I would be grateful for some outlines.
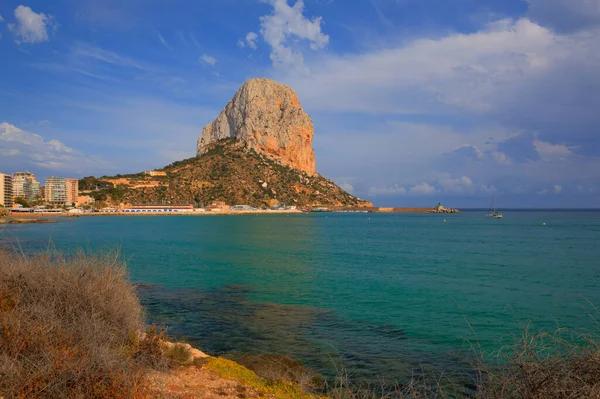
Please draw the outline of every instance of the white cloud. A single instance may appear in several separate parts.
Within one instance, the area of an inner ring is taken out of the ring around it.
[[[193,32],[191,32],[190,35],[191,40],[194,44],[196,47],[200,49],[201,47]]]
[[[407,194],[407,190],[405,188],[398,185],[394,185],[389,187],[370,187],[368,191],[368,195],[373,197],[382,196],[404,195]]]
[[[355,193],[354,192],[354,188],[352,184],[348,183],[342,183],[338,185],[341,188],[345,191],[351,194]]]
[[[458,151],[465,150],[472,151],[475,157],[475,158],[480,159],[484,156],[480,149],[475,146],[465,144],[452,150],[454,151]]]
[[[548,143],[537,138],[533,140],[533,144],[536,150],[540,156],[544,159],[564,159],[573,156],[572,148],[565,145]]]
[[[436,193],[436,188],[426,183],[422,183],[412,187],[408,192],[413,195],[431,195]]]
[[[7,25],[9,29],[16,37],[17,43],[28,43],[32,44],[42,42],[48,40],[48,36],[47,27],[56,27],[53,24],[53,17],[49,15],[34,12],[30,7],[19,5],[14,12],[16,23]]]
[[[364,126],[343,127],[344,115],[339,115],[323,125],[316,119],[315,151],[319,160],[319,171],[325,175],[338,176],[348,176],[358,196],[379,197],[408,194],[401,191],[424,182],[436,189],[435,195],[446,196],[488,196],[492,193],[505,193],[518,185],[522,187],[520,194],[534,195],[545,186],[551,191],[554,185],[559,184],[565,188],[580,184],[587,186],[596,184],[600,176],[600,157],[575,154],[559,162],[554,158],[543,156],[529,157],[529,153],[538,154],[533,142],[537,137],[529,132],[521,132],[492,125],[470,128],[453,128],[437,124],[388,122],[368,123]],[[330,154],[330,148],[337,148],[336,154]]]
[[[166,49],[171,50],[171,49],[169,45],[165,39],[160,32],[157,32],[158,38],[161,43]]]
[[[84,59],[86,58],[108,64],[142,70],[147,70],[147,68],[143,66],[135,60],[133,59],[108,50],[103,49],[83,42],[78,42],[72,49],[72,54],[76,57]]]
[[[543,189],[539,191],[536,193],[539,195],[547,195],[549,191],[547,190],[549,189]]]
[[[435,186],[424,182],[413,186],[409,189],[397,184],[386,187],[381,187],[373,186],[368,189],[368,195],[372,197],[385,196],[401,196],[405,195],[422,196],[432,195],[437,193],[456,194],[466,194],[476,192],[473,182],[469,177],[465,176],[454,178],[447,174],[441,174],[437,181],[439,189]],[[483,186],[482,191],[486,193],[490,190]]]
[[[304,57],[295,42],[306,40],[311,50],[315,51],[325,48],[329,42],[329,36],[323,33],[321,29],[322,17],[316,17],[310,20],[303,15],[304,7],[304,2],[299,0],[291,7],[286,0],[268,0],[273,7],[273,14],[260,17],[261,25],[260,32],[264,40],[271,48],[270,58],[274,67],[286,71],[298,71],[305,74],[309,72],[304,63]]]
[[[28,166],[45,168],[57,170],[69,170],[70,168],[77,169],[83,164],[89,164],[93,161],[87,156],[57,140],[52,140],[46,141],[39,135],[25,131],[7,122],[4,122],[0,124],[0,153],[5,156],[0,161],[0,165],[3,169],[7,168],[20,169]],[[5,157],[14,157],[9,159]]]
[[[410,113],[424,111],[415,109],[415,105],[431,107],[432,102],[479,112],[487,111],[493,107],[492,95],[499,87],[517,82],[536,70],[544,67],[548,62],[544,49],[553,43],[553,33],[525,19],[516,21],[502,20],[489,25],[485,30],[471,34],[456,34],[434,40],[420,39],[399,47],[350,56],[329,57],[312,68],[315,72],[304,84],[308,84],[306,90],[311,99],[336,92],[337,106],[350,110],[372,112],[374,108],[381,112],[396,113],[403,110]],[[378,101],[372,102],[378,96],[384,96]],[[323,103],[331,101],[328,97]]]
[[[3,15],[0,15],[0,22],[3,22],[4,20],[5,19],[1,16]]]
[[[238,40],[238,43],[237,43],[239,47],[243,48],[247,45],[249,48],[253,49],[257,49],[257,45],[256,41],[258,37],[257,33],[251,32],[250,32],[246,35],[244,40]]]
[[[205,54],[204,54],[200,57],[199,61],[213,66],[217,63],[217,60],[213,57],[209,55]]]
[[[500,163],[498,164],[508,165],[510,164],[510,160],[505,153],[498,151],[494,151],[491,155],[495,162]]]
[[[558,194],[558,193],[562,192],[562,188],[563,189],[561,185],[555,185],[554,188],[554,192]]]
[[[5,156],[13,156],[18,155],[22,152],[18,149],[12,149],[4,148],[0,148],[0,154],[4,155]]]
[[[444,175],[437,181],[441,187],[445,192],[455,194],[461,194],[470,193],[474,191],[474,186],[472,180],[468,176],[464,176],[457,178],[453,178],[448,175]]]
[[[257,34],[253,32],[249,32],[246,36],[245,38],[246,42],[250,48],[255,49],[257,48],[256,39],[257,41],[258,36]]]
[[[489,24],[485,29],[469,34],[454,33],[440,38],[420,39],[354,54],[328,54],[307,65],[312,72],[308,77],[289,76],[282,79],[297,89],[301,98],[312,107],[327,110],[376,114],[429,114],[492,115],[502,119],[515,119],[546,123],[550,120],[559,122],[574,114],[581,123],[599,119],[595,110],[599,101],[595,95],[585,99],[590,82],[600,81],[600,58],[595,50],[600,46],[600,32],[574,35],[560,35],[523,17],[518,20],[505,19]]]
[[[355,177],[365,176],[352,182],[359,193],[374,188],[387,187],[393,182],[408,188],[420,182],[428,182],[444,192],[432,171],[447,172],[454,176],[470,176],[475,188],[493,184],[501,192],[507,192],[511,186],[521,185],[528,194],[535,194],[543,183],[551,191],[556,182],[566,188],[569,181],[587,185],[599,177],[595,167],[600,165],[600,150],[597,133],[600,125],[600,98],[593,89],[600,86],[600,27],[566,34],[550,29],[526,18],[516,20],[506,19],[492,23],[479,31],[467,34],[453,33],[431,38],[390,42],[383,46],[372,45],[356,53],[328,53],[319,58],[306,58],[310,76],[287,75],[275,70],[273,75],[296,89],[304,106],[316,115],[328,113],[343,121],[345,114],[369,114],[390,120],[442,120],[441,125],[389,122],[386,127],[368,125],[354,128],[358,131],[347,146],[349,155],[336,156],[340,171],[333,166],[334,160],[321,160],[320,165]],[[345,132],[326,141],[332,145],[346,140]],[[319,146],[324,139],[315,136],[315,143]],[[376,170],[393,170],[387,175]],[[579,151],[578,144],[589,143]]]

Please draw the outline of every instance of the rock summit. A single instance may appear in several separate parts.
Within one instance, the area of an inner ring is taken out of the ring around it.
[[[268,79],[256,78],[248,81],[239,89],[233,98],[222,111],[214,122],[207,125],[203,130],[197,144],[197,156],[201,156],[209,150],[211,144],[222,139],[231,138],[245,142],[248,147],[273,159],[283,164],[311,175],[316,174],[315,158],[312,143],[314,132],[314,126],[310,117],[302,108],[295,91],[291,88]]]

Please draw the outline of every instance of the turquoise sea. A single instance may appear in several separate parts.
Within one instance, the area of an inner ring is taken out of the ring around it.
[[[600,304],[600,211],[505,211],[503,220],[488,220],[479,211],[450,215],[412,214],[324,214],[292,215],[115,217],[109,216],[58,219],[56,224],[0,226],[0,242],[18,241],[25,250],[44,249],[50,238],[58,249],[72,251],[78,248],[94,250],[119,248],[128,265],[133,281],[140,283],[140,293],[150,321],[167,324],[173,334],[212,354],[232,356],[251,353],[272,353],[294,357],[328,375],[340,361],[356,379],[374,380],[379,377],[402,382],[410,376],[413,369],[430,368],[454,371],[464,368],[471,344],[478,341],[486,355],[502,348],[529,320],[536,329],[554,330],[558,327],[597,328],[591,303]]]

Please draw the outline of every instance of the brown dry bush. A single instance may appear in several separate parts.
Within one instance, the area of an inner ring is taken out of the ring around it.
[[[327,394],[330,399],[445,399],[464,398],[462,387],[453,380],[442,373],[431,371],[413,376],[407,384],[403,385],[396,383],[391,383],[382,379],[376,384],[371,383],[357,384],[352,383],[352,374],[340,363],[336,364],[337,374],[335,378],[329,386]]]
[[[431,398],[440,399],[468,398],[479,399],[600,399],[600,338],[595,332],[560,329],[551,334],[546,332],[532,331],[530,326],[525,326],[513,345],[504,348],[492,359],[485,359],[480,350],[474,350],[474,358],[469,380],[458,381],[453,377],[433,373],[414,377],[408,384],[391,388],[387,385],[375,386],[357,386],[353,384],[347,371],[342,368],[338,368],[338,375],[327,395],[332,399],[427,399]]]
[[[81,253],[70,257],[56,253],[27,256],[0,251],[0,397],[14,398],[140,398],[145,396],[142,382],[147,366],[164,366],[160,357],[160,333],[140,334],[144,327],[141,306],[133,285],[128,281],[124,265],[116,254],[88,255]]]
[[[551,334],[543,332],[534,332],[526,325],[516,343],[500,352],[498,364],[491,366],[481,361],[477,368],[481,377],[476,396],[481,399],[499,399],[510,398],[542,399],[551,398],[561,399],[576,398],[600,398],[600,338],[594,333],[560,329]]]

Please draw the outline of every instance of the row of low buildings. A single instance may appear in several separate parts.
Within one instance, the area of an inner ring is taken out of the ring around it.
[[[0,204],[6,208],[12,207],[13,203],[18,197],[30,202],[42,201],[49,205],[58,206],[73,205],[78,203],[79,190],[78,189],[78,179],[73,178],[51,177],[47,178],[44,187],[41,187],[34,174],[27,172],[16,172],[12,175],[8,174],[0,173]]]

